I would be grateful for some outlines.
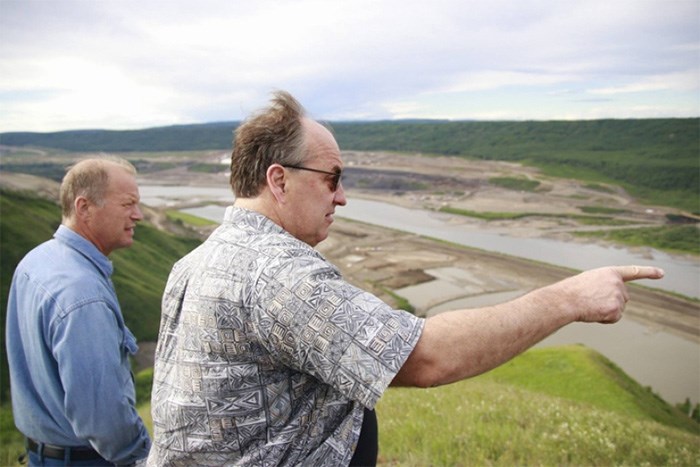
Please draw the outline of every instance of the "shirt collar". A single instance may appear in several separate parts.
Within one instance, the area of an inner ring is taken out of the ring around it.
[[[54,238],[80,253],[91,261],[100,271],[105,277],[109,278],[113,272],[113,266],[111,261],[91,242],[62,223],[54,234]]]
[[[279,225],[261,213],[257,211],[239,207],[237,206],[227,206],[224,216],[224,222],[228,222],[238,224],[242,227],[249,225],[258,233],[283,233],[291,235]]]

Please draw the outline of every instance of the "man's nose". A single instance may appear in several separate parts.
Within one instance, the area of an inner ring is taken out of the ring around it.
[[[343,206],[347,204],[347,200],[342,182],[340,182],[337,189],[335,193],[334,202],[334,203],[338,205]]]
[[[132,217],[133,219],[138,221],[143,220],[144,216],[140,208],[139,204],[135,204],[134,207],[134,212],[132,213]]]

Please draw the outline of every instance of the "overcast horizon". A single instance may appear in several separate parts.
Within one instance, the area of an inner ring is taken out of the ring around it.
[[[694,0],[465,0],[383,0],[197,1],[73,0],[0,0],[0,132],[26,131],[39,132],[90,129],[124,130],[187,124],[239,121],[266,104],[273,89],[284,89],[296,96],[314,118],[329,121],[362,121],[420,119],[497,121],[683,118],[700,116],[700,1]]]

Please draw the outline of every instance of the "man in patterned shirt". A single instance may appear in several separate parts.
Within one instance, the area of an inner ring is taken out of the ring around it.
[[[363,465],[376,463],[377,433],[373,408],[389,384],[427,387],[450,383],[490,370],[572,321],[613,322],[619,320],[628,297],[625,280],[662,277],[664,271],[651,267],[612,267],[588,271],[498,306],[444,313],[426,320],[392,308],[374,296],[345,282],[337,269],[312,248],[327,237],[336,207],[347,204],[341,181],[343,164],[337,142],[325,127],[305,116],[302,106],[287,92],[276,92],[270,107],[251,117],[236,130],[230,180],[237,200],[226,212],[222,225],[201,245],[174,266],[165,289],[156,358],[152,402],[154,442],[148,461],[149,465]]]

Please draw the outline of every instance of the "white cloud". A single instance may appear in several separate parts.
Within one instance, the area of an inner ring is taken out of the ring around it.
[[[453,83],[449,84],[442,88],[436,89],[432,91],[441,93],[468,92],[497,89],[505,87],[520,86],[545,86],[555,84],[559,84],[577,80],[575,75],[555,73],[543,73],[512,71],[478,71],[471,73],[461,74],[453,76]]]
[[[20,95],[25,94],[31,95],[33,89],[44,89],[47,95],[40,101],[30,98],[24,101],[13,113],[13,119],[30,121],[38,116],[53,127],[60,127],[71,122],[92,128],[104,125],[116,128],[131,128],[168,121],[178,120],[178,114],[164,111],[178,97],[167,88],[145,84],[136,81],[122,69],[107,63],[99,63],[71,57],[57,57],[39,61],[33,60],[21,67],[7,67],[33,71],[25,77],[10,72],[0,79],[0,86],[7,91]],[[43,81],[47,76],[51,78],[48,82]]]
[[[607,95],[612,95],[626,93],[638,93],[658,91],[670,91],[674,90],[681,91],[696,91],[700,90],[700,69],[694,71],[679,73],[672,73],[660,75],[653,75],[619,85],[599,88],[589,90],[590,94]]]
[[[360,118],[364,119],[412,117],[491,118],[530,114],[534,119],[596,114],[627,115],[632,104],[685,115],[698,113],[697,96],[700,71],[700,3],[695,0],[568,0],[432,0],[336,1],[320,0],[202,1],[68,0],[0,0],[0,131],[102,127],[123,128],[179,123],[238,119],[264,104],[272,88],[291,90],[316,117],[327,119]]]

